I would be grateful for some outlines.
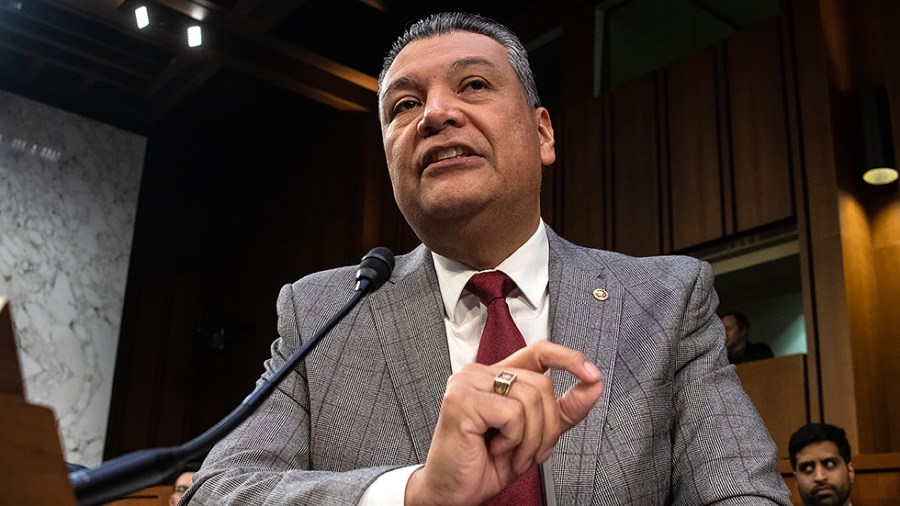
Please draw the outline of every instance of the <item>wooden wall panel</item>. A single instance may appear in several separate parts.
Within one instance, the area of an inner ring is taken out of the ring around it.
[[[676,250],[682,249],[720,238],[724,235],[722,195],[722,182],[720,166],[720,142],[717,118],[715,50],[711,48],[684,59],[668,68],[666,72],[668,159],[671,202],[672,247]]]
[[[815,336],[815,302],[813,296],[813,285],[810,250],[808,217],[806,212],[808,201],[805,184],[806,174],[803,157],[802,134],[800,124],[799,98],[796,92],[798,88],[796,48],[792,40],[794,34],[789,15],[783,11],[782,19],[787,20],[781,33],[787,89],[792,91],[788,93],[786,102],[788,114],[790,143],[793,190],[795,205],[799,252],[800,269],[799,273],[804,311],[804,321],[807,338],[807,359],[806,363],[808,408],[811,419],[821,412],[820,386],[818,381],[810,381],[818,375],[817,351],[815,346],[810,346],[809,336]]]
[[[896,186],[875,187],[862,183],[859,172],[860,159],[855,154],[854,110],[859,89],[874,85],[884,85],[890,95],[897,96],[897,84],[893,81],[897,66],[895,46],[889,43],[900,21],[900,12],[892,1],[863,0],[852,3],[835,3],[827,8],[830,44],[842,48],[834,52],[835,84],[835,110],[832,128],[841,148],[837,155],[841,244],[843,255],[855,388],[860,450],[870,452],[896,451],[900,444],[896,405],[900,397],[897,389],[884,389],[884,383],[894,381],[896,364],[900,358],[900,347],[896,340],[898,320],[894,295],[900,290],[900,206]]]
[[[900,388],[880,388],[885,378],[897,378],[897,365],[900,361],[900,313],[897,309],[897,295],[900,291],[900,194],[897,183],[885,188],[874,188],[866,185],[862,198],[866,205],[872,229],[873,241],[873,259],[877,274],[877,290],[874,296],[879,305],[879,312],[874,321],[876,336],[872,352],[876,366],[875,385],[877,396],[883,407],[884,434],[879,437],[878,448],[893,452],[900,452]],[[878,26],[882,41],[874,48],[869,48],[868,53],[878,56],[877,60],[883,67],[883,82],[889,96],[894,152],[900,154],[900,60],[897,56],[896,48],[900,47],[900,4],[894,0],[870,0],[869,18],[863,20],[864,25]]]
[[[563,111],[550,111],[563,115],[562,127],[557,138],[557,150],[558,160],[552,175],[559,191],[554,209],[561,211],[555,221],[559,231],[568,239],[578,244],[600,248],[605,247],[606,226],[603,208],[605,201],[604,171],[601,162],[602,131],[601,124],[601,100],[593,98],[593,39],[594,35],[593,6],[588,4],[572,12],[566,19],[562,34],[562,99]]]
[[[632,255],[650,255],[661,253],[660,214],[660,191],[658,162],[657,87],[656,74],[650,74],[618,89],[612,93],[611,127],[611,141],[613,176],[613,246],[615,250]]]
[[[896,304],[890,304],[898,290],[898,265],[900,209],[896,188],[876,188],[862,184],[856,171],[858,162],[854,156],[856,138],[852,123],[855,92],[863,86],[884,85],[893,96],[900,96],[900,69],[894,48],[900,23],[900,11],[895,2],[876,0],[843,3],[837,0],[792,0],[792,26],[797,55],[798,104],[801,114],[806,200],[803,210],[809,229],[807,240],[810,248],[812,319],[816,332],[809,337],[809,349],[817,351],[822,404],[821,419],[846,428],[852,447],[861,453],[896,452],[900,446],[898,423],[897,390],[884,387],[895,383],[898,356]]]
[[[794,216],[793,195],[790,174],[791,170],[785,98],[785,81],[782,63],[779,23],[777,19],[738,32],[726,41],[725,50],[727,67],[734,190],[736,227],[739,232],[770,224]]]
[[[788,458],[788,441],[795,430],[810,421],[809,417],[806,372],[806,356],[801,354],[737,364],[736,371],[745,390],[762,417],[778,449],[778,458]]]
[[[11,304],[6,297],[0,295],[0,394],[8,394],[24,400],[23,378],[18,358],[18,352],[11,314]]]
[[[317,105],[295,104],[274,93],[249,99],[246,110],[223,116],[197,113],[183,116],[180,123],[154,133],[149,139],[134,238],[105,449],[106,459],[139,449],[182,443],[202,433],[235,407],[252,390],[277,335],[275,301],[280,287],[310,272],[355,263],[375,243],[400,251],[396,243],[407,229],[395,226],[398,214],[385,179],[376,162],[364,163],[366,156],[379,150],[375,116],[340,113]],[[382,202],[379,215],[363,217],[363,211],[372,209],[372,201]]]

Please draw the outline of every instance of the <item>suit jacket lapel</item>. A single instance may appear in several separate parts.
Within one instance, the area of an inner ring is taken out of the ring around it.
[[[388,372],[402,412],[408,426],[418,461],[424,463],[433,436],[447,379],[452,374],[438,283],[429,250],[421,246],[399,261],[388,285],[371,295],[370,303],[373,311],[376,329],[383,346]]]
[[[597,262],[594,256],[590,265],[578,265],[576,260],[583,256],[574,254],[570,245],[548,230],[550,241],[550,341],[580,351],[600,369],[603,375],[604,393],[586,419],[561,437],[553,456],[554,481],[559,504],[590,504],[596,470],[597,459],[608,407],[609,382],[613,377],[619,321],[622,308],[622,298],[618,285],[611,276],[604,276],[604,265]],[[570,374],[552,370],[551,375],[555,385],[556,395],[560,395],[575,383],[575,378]],[[596,289],[603,289],[609,297],[604,299],[604,294]]]

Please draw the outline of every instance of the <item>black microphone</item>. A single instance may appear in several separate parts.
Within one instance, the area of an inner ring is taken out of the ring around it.
[[[356,287],[347,302],[293,354],[268,380],[261,383],[233,411],[214,426],[196,438],[180,446],[140,450],[107,461],[94,468],[78,470],[69,474],[69,480],[74,488],[78,503],[82,506],[91,506],[103,504],[147,487],[155,485],[188,462],[208,452],[216,442],[228,434],[248,417],[271,393],[286,376],[290,374],[320,340],[361,301],[364,296],[378,289],[389,279],[395,264],[393,253],[388,248],[378,247],[368,252],[363,258],[356,274]]]
[[[360,266],[356,273],[356,291],[362,290],[368,293],[376,290],[382,286],[389,278],[395,264],[393,253],[387,248],[383,247],[376,247],[371,250],[362,258]]]

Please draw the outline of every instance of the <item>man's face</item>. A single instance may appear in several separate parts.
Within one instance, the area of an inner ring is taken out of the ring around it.
[[[798,490],[805,506],[842,506],[846,504],[849,498],[854,477],[853,464],[847,464],[840,455],[836,444],[830,441],[823,441],[810,444],[797,453],[797,464],[794,472],[797,479]]]
[[[169,506],[176,506],[184,493],[192,484],[193,472],[185,472],[180,474],[176,480],[173,491],[169,497]]]
[[[732,315],[728,315],[722,318],[722,322],[725,328],[726,334],[725,345],[727,349],[732,349],[747,339],[747,330],[740,327],[736,318]]]
[[[537,219],[542,166],[555,162],[552,129],[547,111],[527,104],[522,87],[502,45],[487,36],[465,32],[454,32],[411,42],[399,53],[383,79],[380,110],[384,148],[395,197],[401,210],[415,230],[422,224],[461,223],[468,217],[487,212],[501,212],[510,219]]]

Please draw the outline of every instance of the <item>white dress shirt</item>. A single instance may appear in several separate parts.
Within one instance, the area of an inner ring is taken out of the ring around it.
[[[514,281],[516,286],[507,297],[511,314],[527,345],[547,338],[549,333],[549,245],[543,220],[533,235],[517,250],[493,270],[502,271]],[[487,309],[475,295],[464,289],[471,276],[479,272],[451,259],[432,253],[445,311],[444,316],[452,371],[456,374],[464,365],[475,361],[480,340],[487,316]],[[359,506],[390,505],[403,506],[407,480],[420,465],[400,468],[383,474],[371,484],[359,502]]]

